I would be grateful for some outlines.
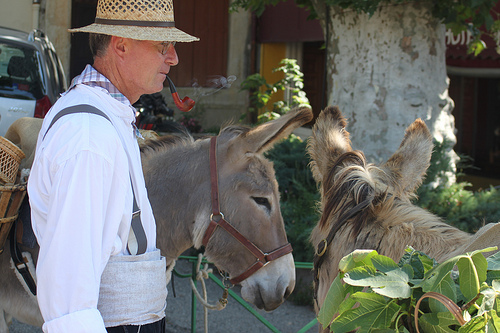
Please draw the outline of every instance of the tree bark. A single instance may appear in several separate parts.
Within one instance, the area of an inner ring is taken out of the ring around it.
[[[385,161],[399,146],[403,137],[405,128],[417,118],[424,120],[436,140],[441,142],[445,139],[453,146],[456,141],[454,133],[453,102],[449,97],[445,58],[445,26],[432,17],[429,7],[420,1],[400,4],[386,4],[379,7],[372,17],[349,9],[345,10],[332,6],[321,21],[327,42],[327,54],[328,100],[330,105],[338,105],[348,120],[348,130],[351,134],[353,148],[364,151],[369,160],[376,162]],[[456,155],[450,147],[449,155],[454,163]],[[324,10],[320,6],[321,1],[316,1],[316,10]]]

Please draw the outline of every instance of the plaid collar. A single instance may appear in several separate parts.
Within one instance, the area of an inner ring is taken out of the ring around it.
[[[77,76],[73,79],[69,88],[66,92],[70,91],[74,87],[78,84],[83,84],[87,85],[91,87],[100,87],[106,90],[110,95],[112,97],[122,103],[129,106],[134,116],[134,120],[131,125],[134,129],[135,135],[140,138],[144,139],[135,124],[135,109],[130,102],[105,76],[100,73],[89,64],[88,64],[80,75]]]
[[[100,73],[90,65],[88,64],[81,74],[75,77],[72,81],[68,91],[78,84],[84,84],[93,87],[100,87],[104,89],[114,98],[120,102],[130,106],[130,102],[105,76]]]

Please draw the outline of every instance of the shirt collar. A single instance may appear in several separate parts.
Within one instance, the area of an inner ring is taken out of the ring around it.
[[[100,87],[107,91],[111,96],[120,102],[127,105],[131,105],[130,101],[107,79],[104,75],[100,73],[94,68],[89,64],[88,64],[80,75],[76,76],[72,81],[68,91],[78,84],[84,84],[93,87]]]
[[[91,87],[98,87],[102,88],[109,93],[111,97],[124,104],[130,107],[133,114],[134,120],[131,124],[137,137],[144,139],[135,124],[135,109],[130,102],[104,75],[99,72],[89,64],[88,64],[80,75],[76,76],[72,81],[70,86],[66,92],[63,95],[68,92],[74,87],[79,84],[83,84],[87,85]]]

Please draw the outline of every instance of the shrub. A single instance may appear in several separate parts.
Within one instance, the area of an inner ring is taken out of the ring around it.
[[[423,184],[418,190],[418,199],[415,203],[420,206],[443,218],[444,221],[460,229],[469,232],[475,232],[482,226],[487,223],[500,221],[500,191],[492,187],[486,190],[472,191],[467,189],[471,184],[464,182],[458,182],[447,186],[445,182],[439,180],[446,173],[450,171],[450,162],[445,153],[448,143],[434,141],[435,148],[431,158],[431,165],[427,172],[427,176]],[[461,156],[457,168],[457,176],[461,175],[466,169],[470,168],[470,158],[466,156]],[[435,188],[432,184],[438,184]]]
[[[272,84],[268,83],[265,78],[258,73],[249,76],[242,82],[240,91],[246,90],[250,92],[250,106],[248,110],[253,117],[257,116],[257,123],[263,123],[278,118],[289,111],[290,109],[299,105],[309,105],[309,102],[304,91],[302,90],[304,86],[303,81],[304,74],[301,71],[296,59],[285,59],[281,60],[279,67],[273,69],[273,72],[284,72],[284,78]],[[285,100],[273,103],[272,108],[268,109],[268,103],[273,95],[279,91],[285,91]],[[242,120],[248,115],[244,114]]]

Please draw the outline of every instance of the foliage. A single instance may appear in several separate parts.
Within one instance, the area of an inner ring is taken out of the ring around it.
[[[295,260],[311,262],[313,258],[313,250],[309,240],[309,235],[319,219],[319,213],[316,208],[316,204],[320,198],[317,188],[308,164],[309,160],[306,154],[306,142],[293,134],[286,139],[275,145],[271,150],[266,153],[266,157],[273,161],[277,180],[279,185],[281,200],[281,211],[284,220],[288,238],[293,247]]]
[[[500,319],[498,315],[500,290],[500,252],[485,259],[483,253],[497,248],[490,248],[460,255],[438,264],[426,255],[411,248],[407,248],[405,254],[398,264],[388,257],[380,255],[375,250],[356,250],[342,259],[339,265],[339,273],[331,286],[318,316],[318,320],[325,328],[329,325],[332,332],[340,333],[358,329],[358,332],[416,332],[414,313],[418,316],[418,326],[426,332],[498,332],[500,328]],[[459,320],[463,320],[466,324],[459,324]]]
[[[486,223],[495,222],[500,221],[500,190],[496,189],[492,187],[486,190],[474,191],[469,190],[470,184],[466,182],[459,182],[448,185],[447,173],[453,172],[450,161],[450,157],[445,153],[448,149],[449,143],[434,141],[434,150],[431,159],[431,164],[427,171],[427,175],[422,186],[417,191],[418,196],[417,205],[426,209],[439,216],[448,223],[462,230],[469,232],[475,232]],[[469,168],[470,159],[466,156],[461,156],[461,161],[457,164],[458,176],[464,171],[462,170]]]
[[[267,121],[275,119],[284,114],[294,107],[303,104],[310,104],[303,89],[303,74],[300,70],[300,67],[295,59],[282,59],[280,63],[280,67],[273,69],[273,72],[284,72],[284,78],[278,81],[273,84],[269,84],[264,77],[257,73],[249,76],[242,82],[240,90],[248,90],[250,93],[250,103],[249,112],[257,114],[259,110],[264,111],[258,117],[258,123],[263,123]],[[282,101],[275,102],[269,111],[266,107],[273,94],[279,91],[284,91],[290,95],[290,99],[286,98]]]
[[[446,24],[448,28],[452,29],[453,33],[458,34],[463,31],[467,31],[471,32],[473,38],[469,46],[469,52],[478,54],[485,48],[485,44],[481,39],[482,33],[479,29],[483,26],[487,34],[492,34],[500,30],[500,26],[499,13],[491,12],[498,0],[433,0],[431,1],[424,1],[431,6],[433,16]],[[306,7],[315,15],[314,3],[319,3],[343,9],[352,9],[360,13],[365,13],[372,16],[380,5],[386,3],[404,3],[408,0],[372,0],[368,1],[364,0],[294,0],[298,5]],[[253,11],[259,16],[264,12],[266,6],[271,5],[275,5],[279,2],[285,0],[234,0],[230,6],[230,11],[236,11],[240,8]]]

